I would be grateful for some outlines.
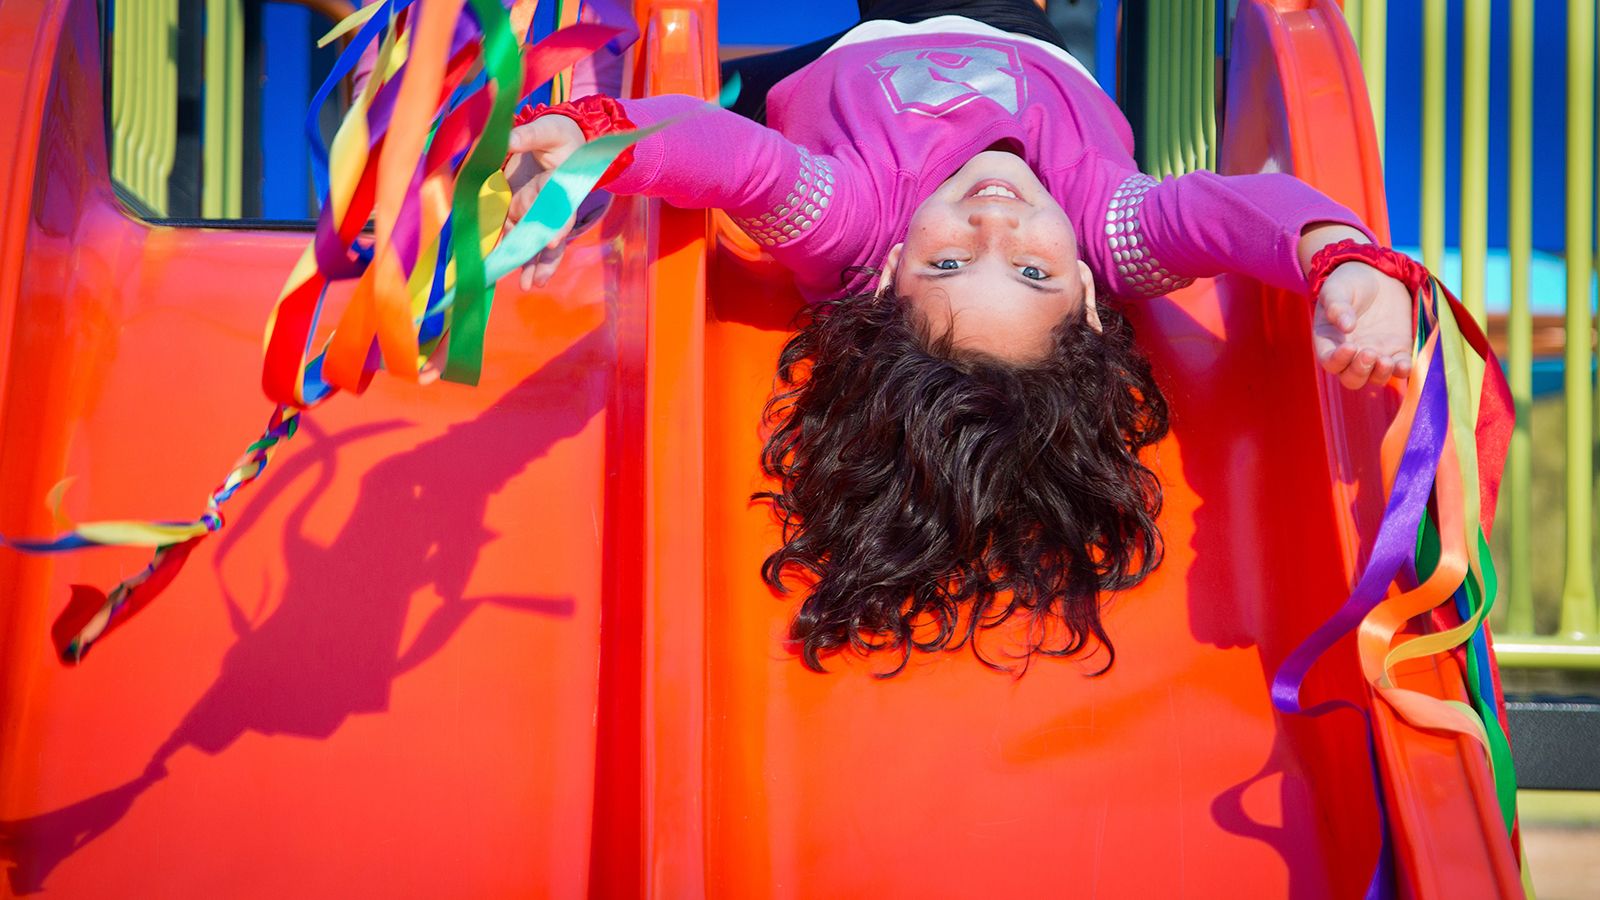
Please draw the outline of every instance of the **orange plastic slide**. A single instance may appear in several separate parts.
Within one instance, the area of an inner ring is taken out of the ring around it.
[[[1038,660],[1020,680],[991,672],[965,652],[918,659],[897,679],[873,680],[870,661],[840,659],[826,676],[804,670],[780,640],[797,600],[772,595],[757,568],[778,538],[769,510],[756,503],[759,412],[797,300],[782,275],[720,217],[630,201],[573,252],[547,292],[500,295],[481,387],[414,387],[390,378],[322,407],[167,594],[74,670],[55,661],[47,635],[73,584],[111,585],[145,560],[135,552],[102,550],[49,558],[0,552],[0,893],[70,897],[578,897],[1360,896],[1378,858],[1378,810],[1364,724],[1353,714],[1288,719],[1272,711],[1266,686],[1284,655],[1340,604],[1380,510],[1376,446],[1395,397],[1339,390],[1312,362],[1307,303],[1234,277],[1130,308],[1173,405],[1173,433],[1156,457],[1167,491],[1165,565],[1108,613],[1119,661],[1104,677],[1086,678],[1095,662]],[[65,510],[77,519],[187,516],[269,411],[256,388],[262,319],[307,233],[149,225],[121,212],[107,176],[102,64],[95,0],[6,0],[0,13],[0,105],[16,125],[0,149],[0,455],[0,534],[41,536],[54,530],[42,498],[63,475],[77,476]],[[1354,52],[1334,3],[1241,1],[1235,27],[1221,160],[1228,171],[1292,170],[1385,227],[1376,149]],[[1521,887],[1481,752],[1467,742],[1417,732],[1374,709],[1400,896],[1517,896]],[[715,88],[714,2],[644,0],[636,90],[706,93]],[[1307,696],[1369,702],[1348,646],[1316,669]],[[1409,686],[1461,697],[1461,674],[1450,660],[1408,669]]]

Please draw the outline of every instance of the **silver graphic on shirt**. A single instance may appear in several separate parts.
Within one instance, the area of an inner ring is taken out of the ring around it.
[[[1121,280],[1117,295],[1127,297],[1157,297],[1193,283],[1193,278],[1174,275],[1152,254],[1141,213],[1146,196],[1160,182],[1145,174],[1139,173],[1126,177],[1115,190],[1109,201],[1105,217],[1106,248]]]
[[[1026,99],[1026,84],[1016,46],[999,41],[977,40],[955,46],[932,49],[906,49],[884,54],[869,64],[869,70],[877,74],[893,112],[940,117],[982,97],[992,100],[1015,116]]]

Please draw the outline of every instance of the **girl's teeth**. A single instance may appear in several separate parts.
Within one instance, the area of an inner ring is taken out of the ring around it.
[[[1013,199],[1017,199],[1016,193],[999,186],[988,186],[978,192],[976,196],[982,197],[987,196],[1000,196]]]

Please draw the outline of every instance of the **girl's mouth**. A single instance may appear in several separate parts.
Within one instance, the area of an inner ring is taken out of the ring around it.
[[[975,185],[963,199],[990,199],[995,198],[1023,202],[1022,194],[1012,183],[999,179],[983,179]]]

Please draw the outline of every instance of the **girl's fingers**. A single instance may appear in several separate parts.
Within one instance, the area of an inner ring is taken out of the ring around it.
[[[1363,350],[1357,353],[1349,365],[1340,376],[1341,384],[1350,389],[1359,389],[1367,384],[1371,376],[1377,361],[1377,356],[1369,350]]]
[[[1390,358],[1379,358],[1374,365],[1369,380],[1369,384],[1379,386],[1389,383],[1395,372],[1395,364]]]
[[[1356,354],[1356,348],[1349,344],[1334,345],[1326,354],[1318,354],[1323,368],[1331,374],[1340,375],[1348,368]]]
[[[574,223],[570,218],[565,227],[559,232],[545,249],[535,256],[534,286],[544,286],[553,276],[564,254],[571,235]]]
[[[562,115],[546,115],[511,130],[508,140],[508,151],[515,153],[546,153],[562,149],[564,145],[569,145],[575,140],[581,142],[583,138],[581,130],[572,119]]]
[[[1323,293],[1321,302],[1323,315],[1325,320],[1346,334],[1353,330],[1356,320],[1355,310],[1352,306],[1344,297],[1335,295],[1332,291],[1325,289]]]
[[[514,224],[522,219],[533,206],[538,196],[551,180],[554,173],[550,171],[541,171],[525,185],[514,193],[508,208],[507,219]],[[563,239],[570,230],[570,221],[567,229],[558,233],[556,240]]]
[[[552,278],[565,252],[566,245],[570,239],[574,223],[570,219],[565,227],[555,235],[549,244],[521,268],[519,275],[519,284],[524,292],[543,286]]]
[[[550,177],[550,172],[540,172],[529,180],[527,184],[516,190],[511,199],[507,212],[507,221],[514,224],[520,221],[531,208],[539,193],[548,182]]]
[[[541,170],[539,165],[529,153],[511,153],[503,170],[507,181],[514,189],[520,187]]]
[[[535,261],[533,275],[533,284],[537,287],[543,287],[551,280],[565,252],[565,245],[560,245],[540,255]]]
[[[1356,292],[1344,278],[1337,277],[1336,271],[1336,277],[1330,278],[1324,285],[1318,298],[1322,313],[1328,322],[1347,334],[1354,329],[1358,314]]]
[[[1341,302],[1332,306],[1329,311],[1329,319],[1342,331],[1348,334],[1356,328],[1357,316],[1354,308],[1351,304]]]
[[[533,287],[541,288],[555,278],[555,267],[562,265],[562,255],[558,253],[548,259],[543,259],[533,265]]]

